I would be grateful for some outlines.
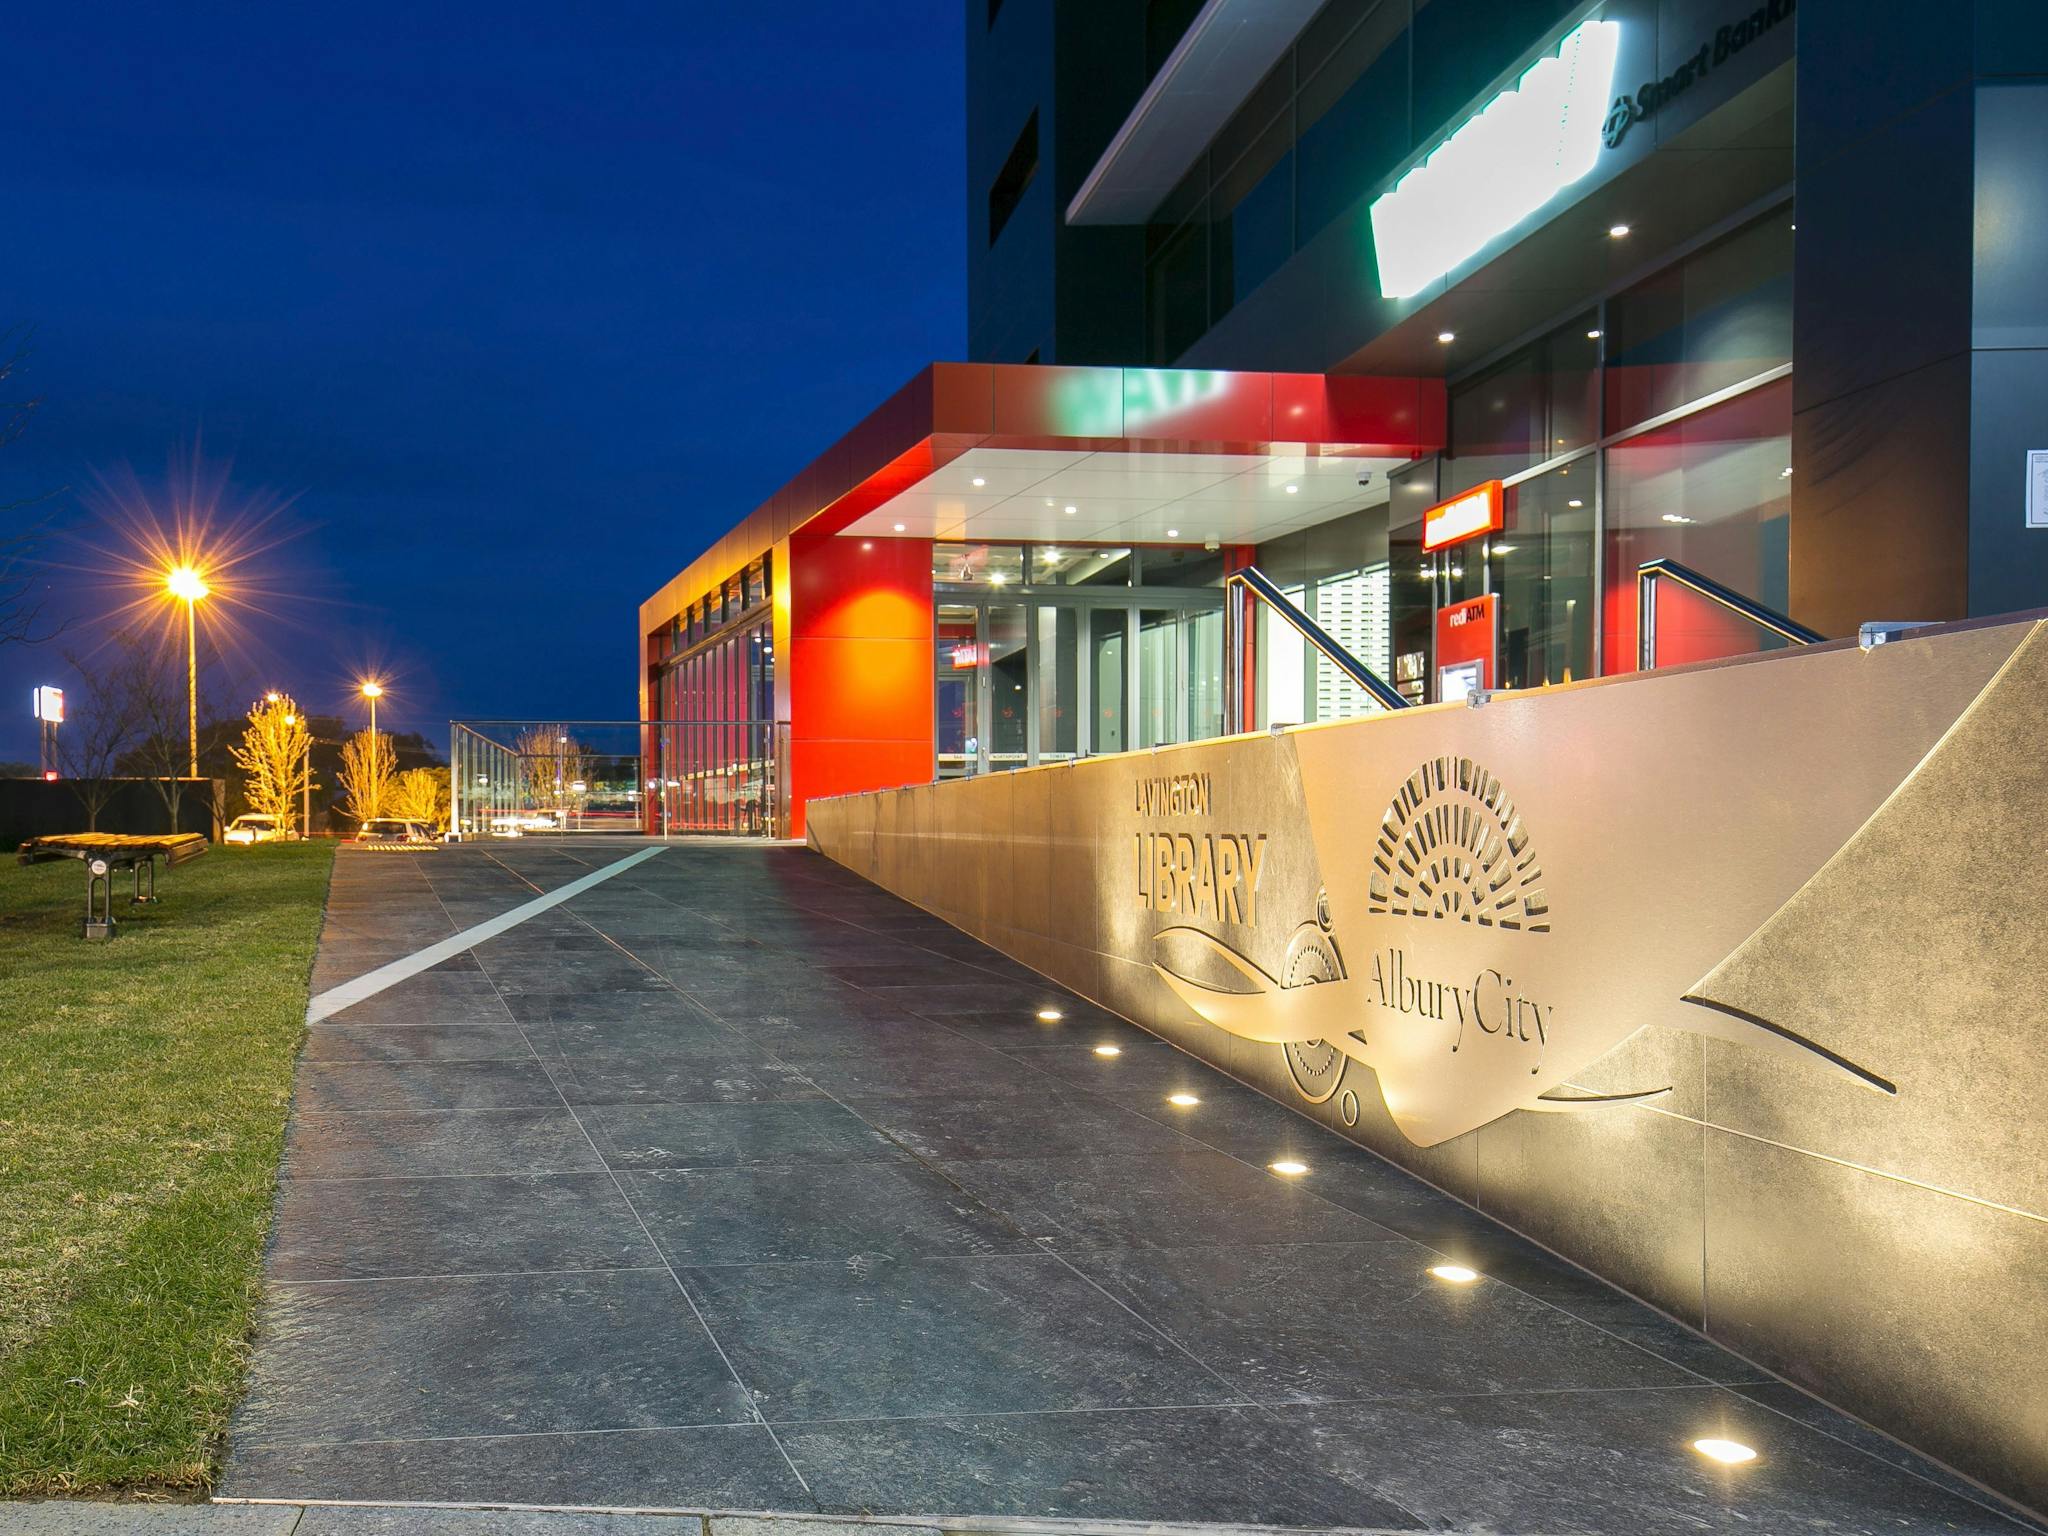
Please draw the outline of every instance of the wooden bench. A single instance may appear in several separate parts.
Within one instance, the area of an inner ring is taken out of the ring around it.
[[[156,902],[155,871],[158,859],[169,868],[207,853],[209,840],[199,833],[140,835],[108,833],[82,833],[26,840],[19,849],[18,862],[26,865],[67,857],[85,862],[88,876],[87,905],[81,936],[88,939],[110,939],[116,935],[111,892],[114,871],[127,869],[133,872],[134,888],[130,905]],[[144,870],[148,871],[147,894],[144,889]]]

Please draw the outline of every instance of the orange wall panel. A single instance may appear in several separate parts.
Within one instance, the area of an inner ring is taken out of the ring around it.
[[[793,835],[802,836],[804,802],[812,797],[929,782],[934,752],[934,649],[930,541],[801,536],[791,540],[789,641],[780,652],[790,687],[790,792]]]

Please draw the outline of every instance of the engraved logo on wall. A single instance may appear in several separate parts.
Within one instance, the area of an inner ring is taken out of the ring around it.
[[[1636,1031],[1634,1020],[1562,1018],[1550,992],[1571,957],[1553,950],[1559,940],[1535,836],[1500,777],[1470,756],[1429,758],[1393,787],[1372,837],[1369,859],[1349,877],[1362,883],[1371,959],[1348,965],[1325,891],[1317,892],[1315,917],[1293,928],[1276,975],[1252,959],[1254,934],[1229,944],[1205,925],[1229,921],[1223,895],[1204,895],[1228,833],[1205,842],[1187,833],[1140,834],[1141,899],[1189,919],[1156,933],[1155,946],[1193,945],[1248,982],[1250,990],[1216,986],[1154,957],[1154,972],[1200,1017],[1241,1038],[1279,1045],[1295,1088],[1310,1102],[1323,1104],[1339,1092],[1350,1060],[1373,1069],[1396,1126],[1419,1144],[1432,1144],[1519,1109],[1571,1112],[1645,1102],[1672,1092],[1669,1083],[1607,1092],[1574,1087],[1550,1058],[1564,1031],[1573,1031],[1571,1058],[1601,1057]],[[1723,1017],[1697,1026],[1725,1038],[1795,1049],[1888,1093],[1892,1085],[1817,1045],[1756,1021]],[[1202,783],[1176,803],[1207,811],[1207,775],[1194,775]],[[1356,1094],[1345,1091],[1340,1110],[1347,1124],[1356,1122]],[[1334,849],[1317,849],[1325,872],[1341,868]]]

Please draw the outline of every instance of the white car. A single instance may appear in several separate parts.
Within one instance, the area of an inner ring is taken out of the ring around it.
[[[408,818],[369,818],[361,823],[353,841],[358,845],[410,848],[438,848],[438,840],[432,828],[424,822]]]
[[[290,841],[298,839],[298,833],[291,825],[272,815],[249,813],[236,817],[225,831],[223,839],[226,844],[247,845],[275,841]]]

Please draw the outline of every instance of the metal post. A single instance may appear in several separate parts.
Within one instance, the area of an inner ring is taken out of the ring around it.
[[[196,600],[188,597],[186,601],[188,622],[188,680],[189,776],[196,779],[198,775],[197,750],[196,667]]]
[[[1657,578],[1655,572],[1640,572],[1639,580],[1639,671],[1654,670],[1656,663]]]
[[[1225,632],[1224,645],[1224,711],[1223,730],[1225,735],[1241,734],[1245,729],[1245,707],[1242,666],[1245,624],[1244,603],[1242,595],[1226,585],[1224,611]]]

